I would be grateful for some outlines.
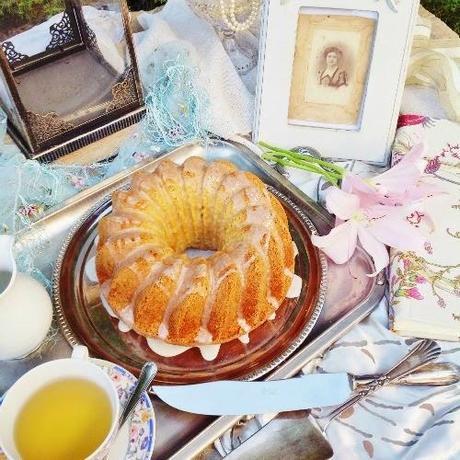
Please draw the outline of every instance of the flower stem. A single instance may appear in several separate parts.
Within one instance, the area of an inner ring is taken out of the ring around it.
[[[262,156],[263,159],[274,162],[281,165],[292,167],[321,175],[329,182],[337,186],[347,170],[343,168],[327,161],[311,156],[273,146],[264,142],[258,144],[266,149]]]
[[[267,160],[272,161],[284,166],[288,166],[293,167],[304,170],[321,175],[327,180],[333,184],[338,186],[338,181],[342,178],[337,173],[327,170],[318,165],[311,163],[307,162],[303,163],[286,158],[281,157],[268,153],[262,155],[262,157]]]
[[[315,163],[324,167],[325,169],[336,172],[341,179],[347,171],[343,168],[330,162],[308,155],[297,152],[280,148],[269,144],[262,141],[258,144],[262,147],[273,153],[275,152],[284,156],[292,160],[299,160],[302,162],[306,162]]]

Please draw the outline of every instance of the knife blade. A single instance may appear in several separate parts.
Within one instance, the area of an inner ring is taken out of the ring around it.
[[[200,384],[174,386],[170,385],[151,387],[155,394],[167,404],[180,410],[197,414],[210,415],[239,415],[258,414],[306,409],[314,407],[322,407],[331,406],[343,403],[352,394],[352,380],[350,375],[346,373],[336,373],[334,374],[313,374],[282,380],[257,382],[219,381]]]

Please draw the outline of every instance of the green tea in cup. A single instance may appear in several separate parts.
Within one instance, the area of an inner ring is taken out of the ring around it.
[[[16,446],[22,460],[70,460],[85,459],[101,445],[109,432],[112,422],[112,409],[110,401],[104,390],[96,384],[87,380],[75,378],[71,379],[60,379],[50,383],[40,389],[27,400],[17,416],[14,431],[14,438]]]
[[[116,388],[108,373],[89,359],[86,347],[78,345],[73,350],[71,358],[60,359],[46,362],[28,371],[9,388],[0,407],[0,447],[9,460],[99,460],[107,456],[117,434],[120,409],[120,402]]]

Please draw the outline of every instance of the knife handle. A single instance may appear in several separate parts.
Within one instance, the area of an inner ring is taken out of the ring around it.
[[[403,377],[398,378],[391,383],[397,385],[426,386],[441,386],[454,384],[460,382],[460,367],[452,363],[442,362],[444,363],[432,363],[426,364],[417,370]],[[353,389],[357,389],[365,385],[379,377],[375,375],[353,376]]]
[[[324,433],[331,422],[348,408],[363,399],[368,395],[374,392],[383,386],[393,383],[398,379],[406,377],[409,374],[419,369],[439,356],[441,352],[439,345],[435,341],[427,339],[423,339],[387,372],[383,375],[371,381],[364,385],[357,387],[357,393],[327,415],[326,416],[328,420],[323,428]]]
[[[388,384],[405,377],[409,374],[419,369],[439,356],[441,352],[441,349],[435,341],[428,339],[424,339],[417,344],[413,349],[394,366],[386,373],[384,377],[385,381],[384,384]]]

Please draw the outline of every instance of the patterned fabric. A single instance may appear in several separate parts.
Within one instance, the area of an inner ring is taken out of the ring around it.
[[[410,216],[411,223],[431,230],[429,237],[431,243],[422,254],[393,252],[389,275],[390,280],[391,324],[398,334],[389,330],[387,301],[383,300],[377,310],[329,349],[317,367],[318,372],[337,372],[346,371],[355,375],[385,372],[414,345],[417,339],[403,338],[400,334],[439,339],[459,339],[460,329],[460,125],[448,121],[410,115],[401,117],[393,153],[394,161],[398,161],[411,146],[423,139],[428,145],[425,173],[431,175],[446,193],[432,199],[428,210],[433,222],[428,221],[428,213]],[[426,459],[447,460],[460,458],[460,440],[458,436],[460,421],[460,384],[441,387],[396,386],[383,388],[348,410],[328,426],[327,436],[334,450],[334,460],[372,459],[385,460],[402,459],[407,460]],[[437,362],[449,362],[460,365],[460,345],[455,342],[439,342],[443,352]],[[327,408],[313,412],[320,425],[324,424],[321,418],[332,410]],[[304,372],[310,372],[315,363],[311,363]]]
[[[425,166],[425,174],[432,178],[444,193],[429,200],[426,214],[417,212],[408,217],[409,222],[415,226],[428,229],[430,242],[422,253],[392,251],[390,270],[390,290],[391,326],[393,330],[401,335],[448,340],[459,340],[460,336],[460,125],[452,122],[418,117],[404,117],[401,121],[404,125],[399,130],[394,146],[394,162],[401,158],[412,144],[424,139],[428,147]]]
[[[334,451],[333,460],[360,460],[364,459],[387,460],[452,460],[460,458],[460,439],[458,435],[460,423],[460,384],[441,387],[389,386],[366,398],[333,421],[327,429],[327,437]],[[318,367],[318,372],[341,372],[346,371],[355,375],[385,372],[413,347],[417,339],[409,338],[405,339],[388,330],[387,304],[384,299],[374,313],[331,347]],[[455,342],[439,342],[443,352],[436,362],[452,362],[460,366],[460,347]],[[331,407],[313,412],[320,425],[324,424],[318,417],[329,414]]]

